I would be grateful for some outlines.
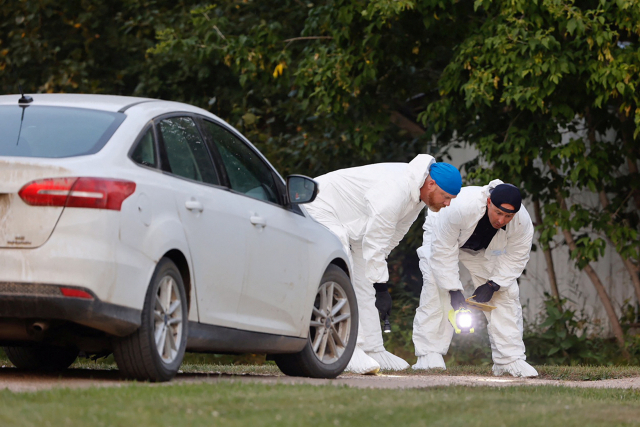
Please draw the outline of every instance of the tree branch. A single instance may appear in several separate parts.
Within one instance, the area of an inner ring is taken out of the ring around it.
[[[546,249],[542,249],[545,257],[551,290],[551,292],[556,302],[558,309],[562,312],[563,310],[562,305],[560,302],[560,298],[552,255],[551,248],[547,245]],[[538,200],[533,201],[534,206],[534,210],[537,224],[540,225],[543,223],[540,205],[540,201]]]
[[[397,111],[391,111],[390,121],[394,124],[402,129],[406,130],[411,136],[415,138],[420,136],[425,133],[425,130],[418,124],[414,122],[399,112]]]
[[[333,37],[331,36],[309,36],[307,37],[300,37],[288,39],[284,40],[283,42],[287,43],[290,42],[302,40],[307,40],[326,39],[333,39]]]
[[[599,278],[598,274],[593,268],[589,262],[584,269],[595,288],[608,316],[612,331],[617,341],[623,355],[625,359],[630,360],[630,354],[625,348],[624,332],[609,296],[604,285]],[[570,229],[561,226],[563,235],[568,246],[572,252],[578,249]],[[558,200],[561,210],[568,211],[567,203],[559,188],[555,188],[556,199]],[[557,168],[549,163],[550,170],[557,175]]]

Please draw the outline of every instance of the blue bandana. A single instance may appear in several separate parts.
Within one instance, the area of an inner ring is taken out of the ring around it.
[[[457,196],[460,191],[462,185],[462,181],[460,173],[457,168],[448,163],[440,162],[438,163],[433,163],[430,169],[430,176],[442,190],[451,195]]]

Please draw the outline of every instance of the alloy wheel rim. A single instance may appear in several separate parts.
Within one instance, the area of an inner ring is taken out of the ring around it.
[[[172,363],[178,355],[179,345],[182,339],[183,330],[182,307],[182,303],[178,286],[173,277],[169,276],[165,276],[160,283],[156,295],[154,311],[154,337],[157,351],[159,355],[164,363]]]
[[[322,363],[327,364],[335,363],[343,354],[349,342],[351,325],[351,312],[346,293],[340,284],[330,281],[320,285],[314,304],[309,336],[314,354]]]

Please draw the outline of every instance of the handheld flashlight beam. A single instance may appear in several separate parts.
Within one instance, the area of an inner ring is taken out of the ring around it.
[[[467,334],[474,333],[473,320],[472,314],[467,308],[461,308],[457,310],[452,309],[449,311],[448,318],[453,327],[456,334]]]

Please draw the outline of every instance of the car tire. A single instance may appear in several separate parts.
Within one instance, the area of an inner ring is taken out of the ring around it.
[[[325,272],[320,283],[312,311],[307,343],[303,350],[297,353],[273,355],[273,359],[284,374],[291,376],[299,376],[317,378],[334,378],[341,374],[350,360],[356,345],[358,326],[358,311],[355,292],[352,287],[350,279],[344,271],[335,265],[330,265]]]
[[[67,369],[76,359],[79,354],[79,350],[74,347],[60,347],[49,345],[42,345],[38,345],[21,347],[7,346],[3,348],[9,360],[19,369],[41,371],[59,371]]]
[[[181,274],[175,264],[169,258],[162,258],[156,267],[148,288],[141,317],[141,325],[136,332],[128,336],[114,341],[114,357],[118,367],[125,378],[155,382],[169,381],[177,374],[185,353],[188,331],[188,307],[185,289]]]

